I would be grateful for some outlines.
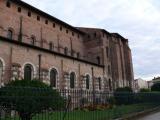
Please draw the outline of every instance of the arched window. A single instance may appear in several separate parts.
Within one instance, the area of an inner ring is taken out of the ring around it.
[[[76,76],[74,72],[71,72],[70,75],[70,88],[75,88],[75,84]]]
[[[97,64],[100,64],[100,57],[98,55],[96,59],[97,59]]]
[[[6,5],[9,9],[11,7],[11,3],[8,1],[7,1]]]
[[[32,35],[31,38],[31,44],[34,45],[35,45],[36,41],[36,37]]]
[[[106,53],[107,59],[109,56],[109,49],[110,48],[106,47]]]
[[[25,64],[24,71],[24,79],[27,80],[32,80],[33,74],[33,69],[32,65],[28,64],[26,66]]]
[[[77,53],[77,58],[80,58],[80,52]]]
[[[9,39],[13,39],[13,30],[9,29],[7,32],[7,38]]]
[[[2,80],[3,70],[3,64],[1,60],[0,61],[0,82]]]
[[[66,46],[64,49],[64,54],[67,55],[68,53],[68,48]]]
[[[56,84],[57,81],[58,73],[56,69],[52,69],[50,72],[50,86],[52,87],[56,87],[57,83]]]
[[[108,75],[111,75],[111,68],[109,64],[108,67]]]
[[[99,76],[98,81],[98,85],[100,91],[101,89],[101,78]]]
[[[110,78],[109,81],[109,90],[112,91],[112,83]]]
[[[89,89],[90,87],[90,76],[88,75],[86,75],[86,89]]]

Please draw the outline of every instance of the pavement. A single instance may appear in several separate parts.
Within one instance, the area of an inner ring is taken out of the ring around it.
[[[135,119],[138,120],[160,120],[160,112],[155,113],[151,114],[145,116],[141,118]]]

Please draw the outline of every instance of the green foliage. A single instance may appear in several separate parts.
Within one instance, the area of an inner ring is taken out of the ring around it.
[[[114,93],[114,95],[115,101],[117,105],[122,105],[125,104],[123,105],[132,104],[134,101],[134,97],[133,90],[129,87],[126,87],[122,88],[117,88]]]
[[[116,102],[114,97],[109,97],[109,99],[107,99],[107,101],[110,105],[114,105]]]
[[[150,92],[150,89],[145,88],[141,88],[140,91],[141,92]]]
[[[128,87],[124,87],[122,88],[118,88],[114,91],[117,92],[133,92],[132,88]]]
[[[151,91],[155,91],[159,92],[160,90],[160,83],[156,83],[152,85],[154,86],[151,87]]]
[[[6,106],[11,109],[17,111],[22,119],[23,120],[30,120],[32,117],[33,116],[38,113],[42,113],[43,111],[52,109],[53,110],[57,110],[63,108],[64,104],[64,100],[63,99],[56,90],[53,90],[52,88],[45,84],[37,80],[17,80],[11,82],[4,87],[3,86],[0,90],[0,102],[2,106]]]

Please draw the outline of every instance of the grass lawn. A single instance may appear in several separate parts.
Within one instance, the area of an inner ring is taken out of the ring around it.
[[[108,109],[99,111],[77,111],[79,110],[70,112],[67,113],[65,118],[64,120],[107,120],[117,118],[123,116],[127,114],[141,111],[151,108],[158,106],[154,104],[136,104],[132,105],[129,105],[119,106],[112,109]],[[53,113],[46,113],[37,115],[31,120],[62,120],[64,119],[62,119],[65,113],[66,112],[53,112],[55,113],[51,112]],[[9,118],[4,120],[19,120],[19,118],[12,118],[14,119]]]

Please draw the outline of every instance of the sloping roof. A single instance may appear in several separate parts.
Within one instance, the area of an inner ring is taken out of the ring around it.
[[[85,34],[85,33],[68,24],[56,18],[51,15],[44,12],[30,5],[23,1],[19,0],[9,0],[12,2],[24,7],[25,8],[27,8],[32,11],[36,12],[36,13],[41,15],[45,17],[58,23],[63,25],[68,28],[72,29],[72,30],[81,34]]]
[[[87,29],[90,30],[94,30],[101,31],[109,35],[111,35],[111,33],[104,29],[98,28],[93,28],[81,27],[75,27],[79,30]],[[83,30],[83,32],[84,32],[84,31]]]
[[[113,36],[118,37],[122,39],[127,40],[127,39],[122,36],[118,33],[111,33]]]

